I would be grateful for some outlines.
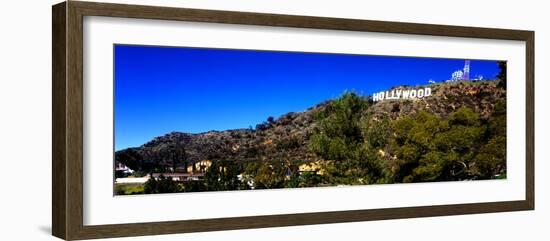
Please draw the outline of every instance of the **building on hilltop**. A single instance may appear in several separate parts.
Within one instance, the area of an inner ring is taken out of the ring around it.
[[[470,80],[470,60],[465,60],[465,63],[463,69],[461,70],[454,71],[451,75],[451,79],[446,82],[462,81],[465,80]]]

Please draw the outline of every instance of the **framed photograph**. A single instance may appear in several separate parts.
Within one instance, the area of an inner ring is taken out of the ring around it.
[[[53,6],[53,118],[52,235],[68,240],[253,228],[529,210],[534,210],[534,32],[530,31],[237,12],[69,1]]]

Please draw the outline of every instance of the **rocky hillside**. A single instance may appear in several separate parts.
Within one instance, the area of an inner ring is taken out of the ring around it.
[[[275,119],[271,118],[252,129],[239,129],[220,131],[213,131],[197,134],[174,132],[158,137],[139,147],[122,150],[116,153],[116,160],[121,162],[133,169],[138,170],[159,167],[169,167],[173,165],[173,160],[186,160],[193,163],[202,160],[255,161],[277,160],[298,161],[314,161],[319,158],[310,150],[309,138],[316,129],[316,115],[332,105],[333,101],[327,101],[309,109],[303,112],[292,112]],[[467,82],[452,82],[432,84],[427,86],[432,87],[432,95],[421,99],[403,100],[388,100],[373,102],[371,97],[364,97],[364,101],[369,103],[368,113],[377,116],[388,116],[394,120],[405,115],[411,115],[419,111],[424,110],[442,117],[446,117],[455,110],[461,107],[469,107],[483,118],[490,116],[496,102],[505,102],[506,93],[504,89],[497,86],[500,81],[469,81]],[[404,85],[392,89],[407,88]]]
[[[432,95],[421,99],[393,101],[380,101],[371,106],[370,110],[376,114],[389,114],[393,120],[400,116],[414,114],[420,110],[424,110],[442,117],[446,117],[455,110],[461,107],[467,107],[472,109],[482,117],[486,118],[491,114],[495,103],[506,100],[506,90],[498,86],[499,81],[460,81],[458,82],[449,82],[426,85],[432,89]],[[403,89],[408,87],[399,86],[391,89]]]

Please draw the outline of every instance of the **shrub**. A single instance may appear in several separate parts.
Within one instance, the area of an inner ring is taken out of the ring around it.
[[[144,193],[148,194],[161,193],[175,193],[180,191],[180,189],[176,182],[172,180],[172,178],[161,175],[158,179],[158,180],[152,177],[145,183],[144,188]]]

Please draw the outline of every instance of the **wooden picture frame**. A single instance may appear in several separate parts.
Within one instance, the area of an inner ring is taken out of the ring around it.
[[[179,233],[316,224],[423,217],[529,210],[534,210],[534,46],[534,31],[529,31],[423,24],[330,18],[205,10],[69,1],[53,5],[52,28],[52,56],[53,60],[52,73],[53,134],[52,141],[52,231],[54,236],[68,240]],[[524,41],[526,45],[525,53],[526,67],[526,131],[526,154],[525,158],[526,172],[525,200],[482,203],[393,208],[260,216],[142,223],[120,224],[87,226],[83,224],[83,72],[83,16],[98,16],[217,23],[288,27],[407,34]]]

